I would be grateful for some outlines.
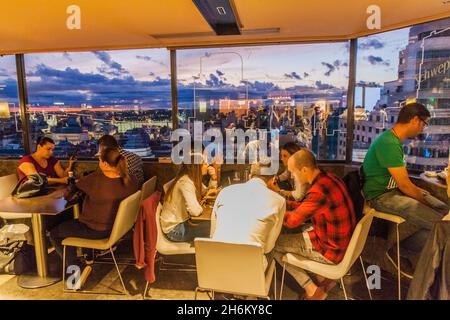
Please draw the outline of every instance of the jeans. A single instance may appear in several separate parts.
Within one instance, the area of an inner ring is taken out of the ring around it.
[[[281,265],[283,265],[282,258],[284,254],[289,253],[301,256],[307,259],[330,265],[334,263],[327,259],[312,246],[308,235],[303,233],[289,234],[281,234],[278,239],[273,254],[276,261]],[[306,271],[290,264],[286,264],[286,271],[291,274],[301,287],[304,288],[312,281]],[[307,239],[304,239],[306,235]]]
[[[396,189],[385,193],[369,201],[370,206],[378,211],[384,212],[400,216],[406,220],[406,222],[419,228],[419,231],[403,241],[402,244],[405,248],[415,252],[420,252],[424,245],[433,226],[436,221],[440,221],[449,211],[449,206],[427,193],[424,198],[428,205],[426,205],[404,194],[400,190]]]
[[[210,237],[210,233],[211,223],[210,221],[201,221],[193,223],[188,220],[179,224],[172,230],[168,233],[166,235],[169,240],[176,242],[191,242],[197,237]]]
[[[63,254],[63,247],[62,242],[65,238],[70,237],[76,237],[88,239],[101,239],[108,238],[111,232],[110,230],[106,231],[99,231],[91,229],[85,224],[79,221],[74,219],[62,223],[50,231],[50,240],[59,256],[62,258]],[[76,249],[75,247],[67,246],[66,249],[66,265],[77,264]]]

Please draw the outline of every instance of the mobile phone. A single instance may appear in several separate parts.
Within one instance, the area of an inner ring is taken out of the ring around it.
[[[77,149],[69,156],[69,160],[74,160],[76,159],[79,152],[79,149]]]

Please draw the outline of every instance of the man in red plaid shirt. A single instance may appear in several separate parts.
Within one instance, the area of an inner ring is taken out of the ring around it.
[[[355,214],[352,201],[343,182],[333,174],[324,172],[319,169],[314,155],[304,148],[293,155],[288,162],[288,168],[299,186],[307,183],[311,185],[304,198],[301,202],[287,202],[296,207],[291,211],[286,211],[284,219],[284,226],[288,228],[296,228],[311,220],[311,226],[300,233],[280,235],[275,248],[275,259],[282,264],[281,258],[286,253],[292,253],[314,261],[327,264],[337,264],[341,262],[344,256],[356,224]],[[314,283],[305,271],[297,267],[287,264],[286,269],[306,291],[306,300],[321,300],[326,299],[328,291],[335,285],[334,281],[316,276],[317,283]]]

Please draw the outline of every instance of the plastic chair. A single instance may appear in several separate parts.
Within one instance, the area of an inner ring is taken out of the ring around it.
[[[274,296],[276,300],[276,263],[273,259],[266,271],[264,268],[264,253],[262,245],[254,242],[242,243],[236,243],[222,242],[207,238],[197,238],[194,240],[195,246],[195,250],[198,282],[198,286],[195,291],[195,298],[196,300],[198,291],[211,291],[212,295],[211,299],[214,299],[214,292],[221,292],[270,299],[269,294],[270,286],[274,277]]]
[[[0,200],[6,198],[11,195],[11,193],[17,184],[18,183],[18,179],[16,175],[17,174],[11,174],[6,176],[0,177]],[[2,213],[1,212],[0,217],[6,220],[9,219],[16,219],[31,218],[31,214],[11,213]]]
[[[162,230],[160,220],[162,208],[161,202],[157,207],[156,216],[157,233],[157,238],[156,251],[160,254],[159,258],[161,262],[159,270],[186,271],[190,272],[195,271],[195,266],[191,265],[164,262],[163,255],[172,255],[195,254],[195,249],[190,243],[186,242],[176,242],[172,241],[167,238]],[[147,281],[143,296],[145,300],[148,290],[149,283]],[[183,267],[178,269],[163,268],[163,266],[170,266]]]
[[[136,221],[140,204],[141,195],[141,191],[138,191],[121,201],[113,226],[110,236],[108,238],[96,240],[71,237],[64,239],[62,243],[63,247],[63,292],[92,293],[98,294],[99,292],[80,290],[77,291],[65,288],[65,262],[66,246],[70,246],[100,250],[109,250],[111,254],[124,291],[119,294],[128,294],[121,275],[112,247],[129,231],[130,231]],[[108,295],[112,293],[104,293]]]
[[[372,300],[371,292],[369,287],[364,265],[361,255],[363,249],[365,245],[373,218],[372,214],[366,214],[358,223],[356,226],[345,254],[343,259],[338,265],[330,265],[306,259],[300,256],[289,253],[282,257],[283,265],[282,283],[280,291],[280,300],[282,296],[286,264],[290,264],[310,272],[317,274],[326,278],[336,280],[340,279],[346,301],[348,299],[343,280],[343,278],[348,272],[358,257],[359,257],[370,299]]]
[[[401,217],[396,215],[378,211],[370,207],[366,201],[364,209],[364,214],[371,213],[375,217],[387,221],[391,222],[396,224],[396,234],[397,256],[397,267],[398,289],[398,300],[401,300],[401,277],[402,271],[401,273],[400,254],[400,244],[399,229],[399,225],[406,221]]]
[[[153,194],[156,188],[157,177],[155,176],[152,177],[152,178],[148,180],[142,185],[141,191],[141,202],[146,199]]]

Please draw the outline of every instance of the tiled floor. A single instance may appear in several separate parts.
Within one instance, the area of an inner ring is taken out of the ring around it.
[[[17,285],[17,277],[8,275],[0,275],[0,299],[37,299],[80,300],[87,299],[91,300],[116,299],[142,299],[142,294],[146,285],[142,271],[132,266],[121,265],[120,267],[126,287],[131,295],[125,296],[102,294],[62,293],[62,282],[41,289],[23,289]],[[167,271],[160,270],[156,275],[158,280],[150,286],[150,295],[152,299],[170,299],[187,300],[194,299],[194,291],[197,284],[196,272]],[[112,292],[121,290],[121,285],[114,266],[105,264],[96,264],[85,286],[85,290],[91,290]],[[348,296],[354,299],[369,299],[359,262],[354,264],[349,276],[344,277],[344,281]],[[373,299],[393,300],[397,299],[397,284],[395,276],[382,271],[381,284],[381,289],[372,291]],[[286,283],[282,299],[291,300],[299,299],[299,293],[303,292],[290,277],[286,275]],[[186,263],[195,264],[194,255],[178,256],[165,257],[166,262]],[[117,250],[117,255],[121,257],[132,257],[130,250],[132,244],[124,240]],[[330,291],[328,299],[339,300],[344,299],[343,291],[338,285]],[[277,292],[280,292],[281,267],[277,267]],[[402,278],[403,296],[405,296],[409,282],[406,278]],[[198,299],[208,299],[207,293],[199,293]],[[53,254],[49,263],[57,264],[57,257]],[[217,293],[215,299],[224,299],[223,295]]]

